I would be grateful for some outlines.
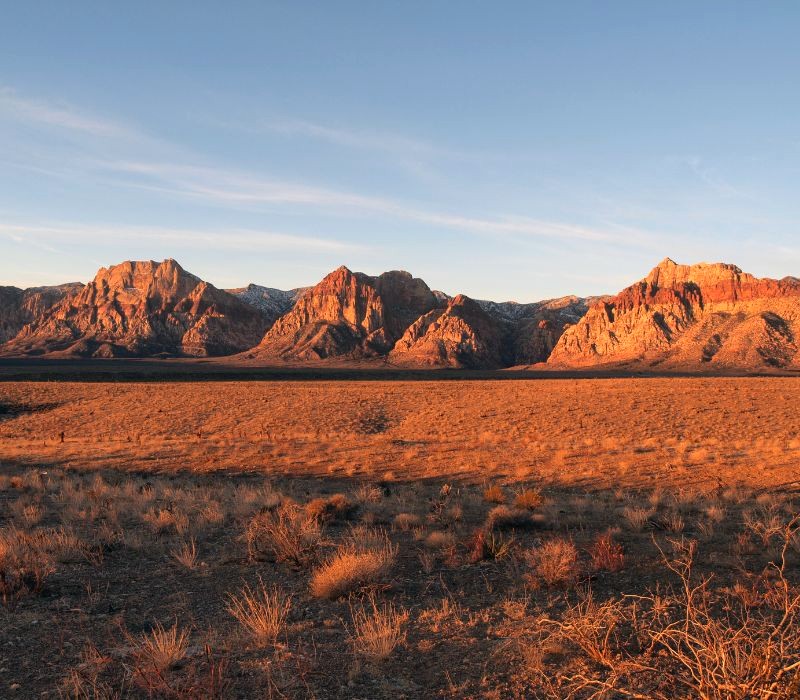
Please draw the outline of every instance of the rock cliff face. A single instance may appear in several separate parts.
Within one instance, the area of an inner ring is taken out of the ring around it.
[[[126,262],[99,271],[92,282],[68,294],[28,322],[14,339],[2,346],[2,354],[52,354],[103,357],[123,356],[182,355],[198,356],[227,354],[243,350],[258,342],[268,324],[262,315],[251,307],[185,271],[173,260],[162,261]]]
[[[391,362],[401,366],[442,366],[470,368],[498,368],[511,364],[507,342],[510,328],[508,323],[488,314],[479,303],[463,295],[459,295],[449,301],[447,307],[432,310],[415,321],[397,342],[389,356]]]
[[[0,287],[0,343],[4,343],[17,335],[25,325],[34,321],[39,318],[51,307],[65,296],[84,286],[79,283],[69,283],[64,285],[36,287],[25,289],[10,286]]]
[[[797,334],[800,330],[800,280],[793,278],[778,280],[756,278],[729,264],[679,265],[666,258],[645,278],[612,298],[595,303],[581,320],[563,332],[548,361],[549,365],[571,367],[619,364],[671,367],[727,367],[741,369],[794,366],[799,362]]]
[[[303,293],[289,312],[275,322],[258,346],[248,353],[249,357],[265,358],[274,357],[290,360],[316,360],[337,357],[368,357],[387,353],[409,325],[421,315],[436,307],[439,302],[425,283],[406,272],[397,271],[387,272],[377,277],[352,272],[345,267],[341,267],[325,277],[319,284]]]

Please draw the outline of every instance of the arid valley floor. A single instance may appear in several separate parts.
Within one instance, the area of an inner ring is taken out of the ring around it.
[[[800,696],[800,537],[795,516],[800,510],[800,378],[796,377],[643,378],[415,381],[358,381],[2,382],[0,393],[0,697],[331,698],[791,698]]]

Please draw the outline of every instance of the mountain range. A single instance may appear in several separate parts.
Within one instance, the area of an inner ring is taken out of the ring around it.
[[[679,265],[667,257],[644,278],[613,296],[583,298],[572,296],[526,304],[471,299],[461,293],[451,297],[405,271],[389,271],[375,277],[340,266],[312,287],[283,290],[252,284],[242,288],[221,290],[186,271],[175,260],[126,262],[99,270],[92,282],[26,289],[0,286],[0,352],[1,356],[86,357],[192,357],[233,356],[237,361],[268,364],[353,363],[414,368],[419,367],[577,369],[582,368],[756,370],[768,368],[800,369],[800,280],[790,277],[779,280],[756,278],[727,263]]]

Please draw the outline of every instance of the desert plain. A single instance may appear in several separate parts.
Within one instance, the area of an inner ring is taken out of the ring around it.
[[[0,697],[158,698],[791,698],[800,695],[798,486],[800,482],[800,377],[669,377],[437,380],[430,380],[142,381],[4,381],[0,392]]]

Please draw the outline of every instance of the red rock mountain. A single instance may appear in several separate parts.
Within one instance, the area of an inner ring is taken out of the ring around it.
[[[40,317],[51,307],[69,293],[83,287],[81,283],[69,283],[64,285],[36,287],[24,289],[8,286],[0,288],[0,343],[4,343],[17,335],[25,325]]]
[[[423,315],[410,325],[389,354],[390,362],[402,366],[444,366],[470,368],[498,368],[511,364],[507,348],[508,325],[485,311],[479,303],[463,295],[459,295],[449,301],[446,307],[434,309]]]
[[[386,272],[377,277],[351,272],[347,267],[341,267],[325,277],[319,284],[303,293],[289,312],[275,322],[258,346],[245,355],[252,358],[281,358],[285,360],[316,360],[337,357],[359,358],[382,355],[389,352],[397,340],[415,320],[441,303],[423,281],[401,271]]]
[[[268,323],[258,311],[182,269],[176,261],[170,259],[159,263],[153,261],[127,262],[99,270],[93,281],[71,292],[29,321],[11,341],[2,346],[2,354],[50,354],[103,357],[124,356],[181,355],[200,356],[229,354],[254,346],[262,336]]]
[[[595,303],[578,323],[565,330],[547,362],[552,366],[575,367],[620,364],[670,368],[691,367],[711,367],[745,369],[799,366],[798,335],[800,331],[800,280],[793,278],[778,280],[756,278],[729,264],[679,265],[666,258],[645,278],[612,298]]]

